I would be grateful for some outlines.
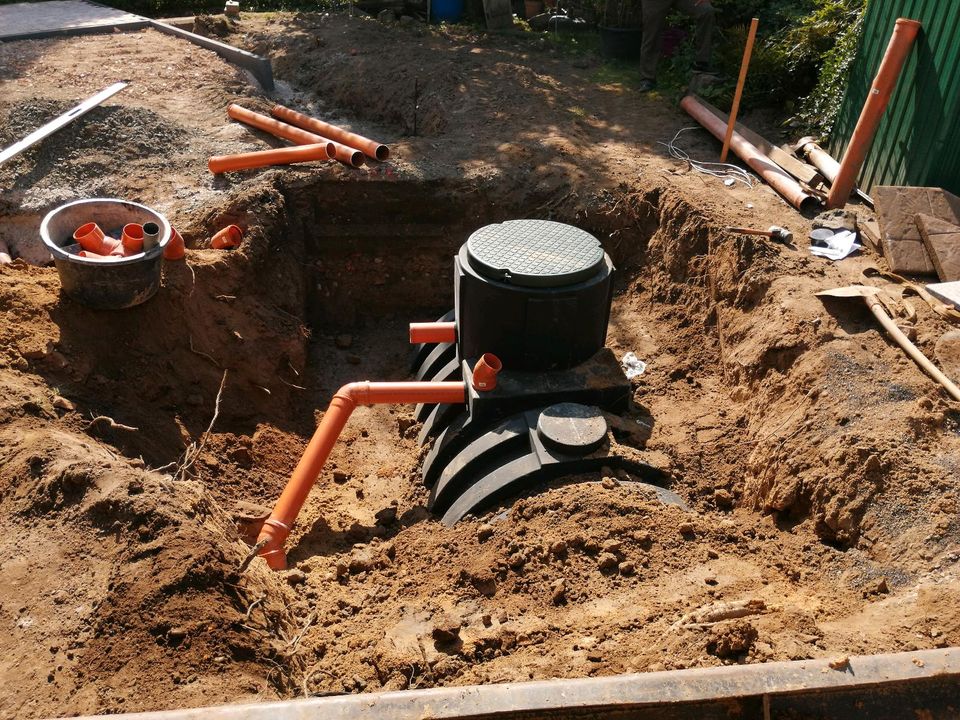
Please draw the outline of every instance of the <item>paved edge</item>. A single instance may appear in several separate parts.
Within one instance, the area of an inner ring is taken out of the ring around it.
[[[308,720],[407,720],[467,718],[517,718],[686,717],[714,717],[719,709],[722,717],[741,717],[734,711],[737,706],[754,718],[748,703],[789,708],[791,702],[827,701],[845,694],[848,703],[880,698],[900,717],[946,717],[952,717],[960,690],[960,646],[944,649],[849,657],[842,660],[818,659],[577,679],[426,689],[223,706],[97,717],[133,720]],[[689,714],[693,706],[710,711],[707,715]],[[837,704],[838,712],[850,705]]]
[[[149,20],[149,24],[160,32],[179,37],[200,46],[213,51],[230,62],[246,69],[254,76],[261,85],[263,89],[269,92],[274,90],[274,83],[271,63],[269,59],[254,54],[219,41],[208,38],[158,20]]]

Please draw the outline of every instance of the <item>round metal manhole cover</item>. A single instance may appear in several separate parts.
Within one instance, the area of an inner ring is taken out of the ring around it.
[[[470,235],[467,241],[467,250],[470,263],[477,272],[488,278],[526,287],[556,287],[574,284],[592,277],[604,263],[604,252],[598,238],[576,227],[556,222],[540,220],[514,220],[482,227]]]
[[[579,454],[586,454],[598,448],[605,440],[608,428],[607,422],[602,413],[597,407],[571,403],[559,403],[546,408],[540,413],[537,424],[538,435],[545,443],[561,451]]]

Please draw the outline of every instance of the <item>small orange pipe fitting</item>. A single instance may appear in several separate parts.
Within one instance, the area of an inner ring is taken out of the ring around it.
[[[122,228],[121,241],[125,254],[133,254],[143,251],[144,235],[143,225],[134,223],[129,223]]]
[[[496,388],[497,382],[497,375],[502,368],[502,363],[498,357],[491,353],[484,353],[477,362],[473,370],[473,378],[472,387],[479,392],[491,391]]]
[[[898,18],[895,27],[855,128],[828,195],[826,204],[829,209],[842,208],[847,202],[856,183],[857,177],[869,150],[892,93],[895,88],[904,64],[922,24],[915,20]]]
[[[277,104],[270,110],[273,116],[299,127],[315,132],[352,148],[356,148],[372,159],[383,161],[387,160],[389,156],[389,148],[385,145],[369,139],[363,136],[345,130],[337,126],[300,113],[281,105]]]
[[[242,242],[243,234],[242,230],[236,225],[229,225],[216,233],[211,239],[211,248],[216,249],[233,249],[240,246]]]
[[[286,554],[283,546],[309,493],[319,476],[330,453],[353,411],[358,405],[432,403],[454,404],[466,402],[466,391],[464,382],[356,382],[344,386],[337,391],[314,434],[269,517],[264,523],[258,535],[257,544],[264,543],[258,554],[265,558],[271,570],[286,569]]]
[[[456,322],[430,322],[428,323],[410,323],[409,328],[409,340],[411,344],[430,343],[443,343],[456,341]]]
[[[287,147],[232,155],[211,157],[208,161],[208,167],[212,173],[217,174],[266,166],[325,160],[329,158],[327,145],[322,143],[291,147]]]
[[[171,226],[171,237],[164,249],[163,257],[167,260],[178,260],[183,258],[185,254],[185,244],[182,237],[176,229]]]
[[[82,225],[75,230],[73,234],[73,239],[85,250],[97,254],[105,254],[104,249],[105,235],[96,222],[89,222]]]

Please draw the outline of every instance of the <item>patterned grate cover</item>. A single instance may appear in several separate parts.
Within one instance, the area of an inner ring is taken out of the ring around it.
[[[477,272],[488,278],[526,287],[556,287],[574,284],[592,277],[603,264],[604,252],[598,239],[577,227],[556,222],[540,220],[513,220],[480,228],[467,239],[467,251],[471,264]]]

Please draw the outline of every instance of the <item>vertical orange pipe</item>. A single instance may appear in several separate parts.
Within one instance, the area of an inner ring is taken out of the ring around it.
[[[826,204],[829,209],[840,208],[845,205],[856,184],[856,180],[892,93],[895,88],[907,56],[922,24],[914,20],[901,18],[896,21],[893,33],[839,168],[828,195]]]
[[[264,523],[256,543],[265,543],[259,553],[273,570],[286,569],[286,555],[283,545],[299,513],[350,416],[357,405],[408,403],[465,403],[466,390],[464,382],[358,382],[346,385],[338,390],[268,519]]]
[[[755,39],[758,25],[758,18],[752,18],[741,65],[738,81],[734,96],[720,158],[720,162],[726,162],[731,140],[734,130],[740,102]]]

